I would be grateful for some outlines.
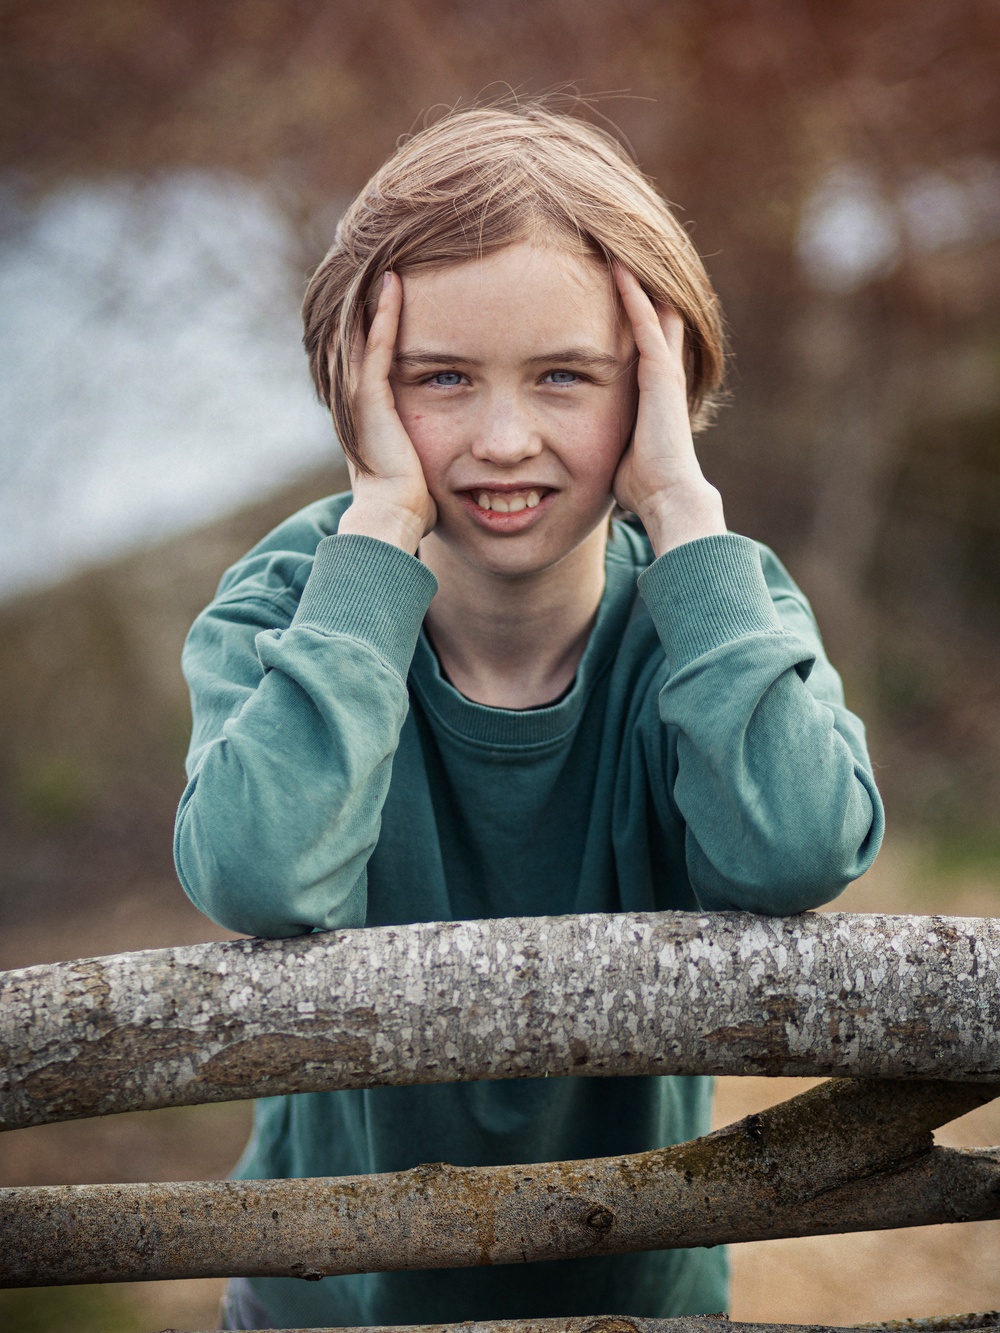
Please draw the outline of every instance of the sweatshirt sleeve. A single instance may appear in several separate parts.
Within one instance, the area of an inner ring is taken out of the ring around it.
[[[418,560],[388,543],[353,535],[332,535],[321,540],[296,608],[293,593],[270,594],[251,580],[231,587],[199,616],[186,643],[183,662],[191,692],[194,728],[188,759],[188,784],[178,809],[174,858],[185,892],[202,911],[227,928],[272,938],[365,923],[367,862],[376,843],[394,755],[408,708],[406,677],[424,615],[437,588],[435,577]]]
[[[700,904],[708,910],[740,909],[780,916],[825,904],[871,865],[881,841],[884,817],[866,748],[863,724],[845,708],[840,678],[827,660],[809,604],[772,553],[743,537],[727,535],[701,539],[665,553],[640,576],[639,587],[665,651],[670,672],[658,698],[659,720],[676,738],[670,797],[684,823],[687,870]]]

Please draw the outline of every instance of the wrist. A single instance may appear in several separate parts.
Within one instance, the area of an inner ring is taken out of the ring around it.
[[[415,555],[428,526],[426,517],[420,516],[407,507],[399,504],[374,503],[355,497],[340,519],[337,533],[367,536],[389,543],[402,549],[411,555]]]
[[[657,557],[677,547],[705,537],[723,535],[728,531],[720,492],[701,477],[695,483],[672,487],[669,491],[650,497],[635,510],[643,524]]]

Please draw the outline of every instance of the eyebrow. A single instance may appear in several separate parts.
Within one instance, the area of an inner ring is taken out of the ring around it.
[[[452,353],[419,350],[406,353],[395,353],[393,360],[396,365],[414,367],[458,363],[473,366],[480,366],[481,362]]]
[[[620,369],[624,363],[612,354],[571,347],[529,358],[527,364],[547,364],[572,365],[597,369]],[[458,364],[477,367],[482,365],[481,361],[448,352],[438,352],[422,349],[396,354],[393,360],[397,366],[413,368],[447,364]]]
[[[557,363],[561,365],[574,365],[599,369],[620,369],[623,363],[613,354],[587,350],[582,348],[566,348],[547,355],[530,358],[529,364],[548,363]]]

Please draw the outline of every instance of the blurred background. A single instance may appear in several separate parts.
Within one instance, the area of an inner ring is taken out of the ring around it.
[[[299,345],[297,304],[346,202],[404,135],[441,109],[481,97],[577,90],[593,99],[585,115],[615,126],[689,226],[724,302],[732,340],[731,402],[699,447],[706,472],[723,490],[731,527],[773,545],[812,599],[853,707],[867,719],[890,829],[878,866],[838,903],[849,910],[1000,913],[1000,28],[997,0],[479,0],[0,0],[0,967],[224,936],[182,899],[169,854],[189,718],[178,658],[185,630],[228,564],[291,510],[346,483],[326,418],[313,399]],[[999,1228],[989,1225],[745,1246],[735,1251],[735,1316],[800,1322],[900,1318],[1000,1306]],[[246,1106],[169,1111],[18,1132],[0,1139],[0,1184],[219,1177],[231,1166],[247,1126]],[[211,1328],[220,1283],[201,1282],[0,1294],[0,1323],[17,1331]],[[796,1090],[773,1082],[731,1079],[720,1090],[720,1123]],[[1000,1114],[986,1110],[943,1133],[942,1142],[1000,1141]]]

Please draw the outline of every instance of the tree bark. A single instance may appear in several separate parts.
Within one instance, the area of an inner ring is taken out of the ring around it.
[[[835,1080],[697,1141],[638,1155],[526,1166],[463,1168],[437,1163],[398,1173],[328,1179],[20,1188],[0,1190],[0,1285],[19,1286],[217,1276],[296,1276],[307,1280],[335,1274],[513,1263],[1000,1217],[1000,1148],[961,1153],[933,1147],[932,1128],[994,1097],[1000,1088],[976,1084]]]
[[[975,1330],[1000,1328],[1000,1315],[996,1311],[966,1315],[942,1316],[848,1327],[811,1325],[807,1326],[733,1322],[724,1316],[701,1316],[661,1319],[616,1315],[493,1321],[411,1326],[287,1330],[287,1333],[859,1333],[859,1329],[872,1333],[965,1333]],[[259,1329],[256,1333],[272,1333]]]
[[[315,934],[288,940],[241,940],[39,966],[0,975],[0,1128],[11,1128],[130,1110],[341,1088],[551,1075],[724,1074],[823,1075],[988,1079],[1000,1077],[1000,920],[811,914],[779,919],[736,913],[621,914],[406,925]]]

